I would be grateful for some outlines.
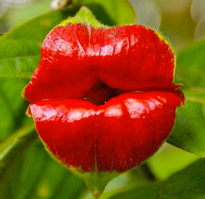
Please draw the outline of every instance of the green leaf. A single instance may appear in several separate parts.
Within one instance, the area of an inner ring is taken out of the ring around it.
[[[40,57],[40,43],[35,41],[23,40],[18,39],[14,40],[10,40],[2,41],[0,43],[0,77],[4,77],[27,78],[31,79],[30,78],[34,70],[38,64]]]
[[[166,143],[164,143],[164,145],[160,148],[158,152],[151,157],[147,162],[149,168],[153,174],[157,179],[161,180],[165,180],[173,174],[183,169],[195,161],[200,158],[199,156],[192,154]]]
[[[0,44],[0,60],[4,60],[10,58],[10,59],[13,58],[25,56],[34,56],[38,53],[39,55],[39,52],[41,45],[39,42],[34,41],[24,40],[23,37],[20,41],[20,39],[10,40],[1,41]]]
[[[205,163],[203,160],[199,160],[183,170],[177,173],[172,176],[166,181],[162,182],[158,182],[145,186],[137,186],[134,188],[129,188],[131,189],[117,194],[109,198],[112,199],[125,199],[123,198],[130,199],[136,198],[149,199],[200,199],[205,198],[205,191],[204,187],[205,177],[205,173],[204,166],[205,168]]]
[[[183,149],[201,156],[205,156],[205,94],[205,83],[204,79],[205,73],[205,41],[201,41],[186,49],[179,53],[177,63],[176,77],[176,81],[183,84],[182,88],[185,95],[185,106],[178,108],[176,121],[172,132],[168,140],[168,142],[174,145]]]
[[[175,78],[176,82],[182,83],[183,85],[183,89],[203,88],[205,88],[205,83],[204,79],[205,73],[205,55],[204,57],[205,51],[205,40],[198,42],[187,48],[186,48],[179,53],[177,57],[177,61],[176,76]]]
[[[196,91],[184,91],[186,98],[186,106],[184,107],[179,107],[177,114],[177,118],[174,126],[173,131],[168,140],[168,142],[174,145],[183,149],[201,156],[205,156],[205,93],[199,93]]]
[[[105,191],[103,193],[100,197],[100,199],[106,199],[113,195],[118,193],[124,191],[130,190],[131,186],[133,188],[140,185],[140,186],[149,184],[150,183],[155,181],[153,180],[155,180],[150,172],[148,167],[147,167],[146,163],[136,167],[133,169],[129,170],[126,172],[121,174],[115,178],[110,181],[106,187]]]
[[[0,144],[0,177],[2,180],[2,175],[3,177],[5,171],[9,165],[13,160],[13,157],[17,155],[19,151],[23,148],[35,137],[34,130],[34,125],[32,125],[23,128],[19,130],[11,136],[5,141],[1,143]]]
[[[110,25],[119,25],[130,24],[135,23],[135,12],[129,1],[125,0],[120,0],[116,1],[112,0],[74,0],[73,3],[79,5],[83,5],[87,7],[91,10],[98,20],[100,20],[103,24]]]
[[[27,146],[21,149],[16,150],[15,154],[13,154],[11,161],[4,167],[4,171],[0,177],[0,198],[5,199],[27,199],[25,198],[34,199],[76,199],[80,197],[80,196],[86,188],[84,182],[77,177],[73,175],[65,168],[56,162],[51,159],[44,149],[43,145],[40,143],[39,139],[33,141],[30,145],[26,144]]]
[[[25,112],[27,108],[28,104],[21,96],[21,92],[23,87],[25,86],[27,82],[23,79],[4,79],[0,78],[0,119],[0,141],[6,138],[9,134],[13,132],[24,124],[25,121],[31,121],[31,119],[27,120],[27,117],[25,117]]]

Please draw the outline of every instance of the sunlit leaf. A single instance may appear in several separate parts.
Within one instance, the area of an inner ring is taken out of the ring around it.
[[[169,143],[193,153],[197,154],[201,156],[205,156],[205,94],[203,91],[201,94],[196,91],[184,91],[186,98],[186,106],[184,107],[180,107],[178,110],[177,117],[173,131],[168,140]]]
[[[137,186],[134,188],[130,188],[130,190],[119,193],[109,198],[112,199],[125,199],[123,198],[130,199],[136,198],[149,199],[200,199],[205,198],[205,191],[204,187],[205,177],[205,163],[203,160],[199,160],[183,170],[177,173],[170,177],[167,181],[154,183],[149,185],[143,186]]]
[[[201,40],[203,41],[198,42],[187,48],[181,51],[177,56],[177,64],[175,81],[183,84],[183,89],[195,89],[205,88],[205,83],[204,79],[205,73],[205,55],[204,57],[205,51],[205,40]]]
[[[74,0],[73,3],[79,5],[84,5],[88,7],[94,14],[98,20],[107,25],[117,25],[130,24],[135,22],[135,12],[128,0],[120,0],[116,1],[112,0]]]
[[[205,156],[205,94],[205,55],[205,41],[201,41],[186,49],[179,53],[178,57],[176,75],[176,82],[183,84],[182,88],[185,95],[185,106],[178,109],[176,122],[171,135],[168,140],[169,143],[193,153],[197,154],[201,156]]]
[[[173,174],[182,169],[183,169],[195,161],[200,158],[200,157],[196,155],[180,149],[169,144],[165,143],[164,144],[161,148],[160,148],[158,152],[151,157],[147,162],[149,168],[155,177],[160,180],[165,180]]]

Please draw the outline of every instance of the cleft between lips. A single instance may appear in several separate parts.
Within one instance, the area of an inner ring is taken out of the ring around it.
[[[112,98],[117,96],[122,93],[122,91],[115,89],[111,88],[105,84],[104,83],[100,83],[96,86],[89,92],[88,93],[85,98],[85,99],[90,101],[98,105],[106,103],[106,102]]]

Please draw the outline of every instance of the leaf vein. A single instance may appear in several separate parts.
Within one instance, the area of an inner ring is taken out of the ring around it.
[[[17,57],[13,57],[9,58],[0,59],[0,62],[3,61],[14,59],[24,58],[37,57],[41,55],[39,54],[30,54],[32,55],[21,56]]]

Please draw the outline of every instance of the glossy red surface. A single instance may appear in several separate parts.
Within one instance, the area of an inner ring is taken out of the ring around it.
[[[184,102],[183,93],[173,84],[174,56],[170,46],[152,30],[142,26],[134,25],[120,26],[108,29],[101,28],[95,29],[89,26],[81,24],[67,24],[66,27],[58,26],[48,34],[42,46],[40,62],[25,90],[25,99],[33,103],[29,106],[28,112],[33,118],[39,135],[50,152],[63,164],[70,165],[85,171],[112,171],[123,172],[141,163],[154,153],[168,136],[174,124],[176,108]]]
[[[103,83],[112,88],[124,91],[129,91],[171,88],[175,87],[173,83],[174,57],[173,53],[168,44],[165,43],[154,31],[143,26],[135,25],[120,26],[108,29],[101,28],[95,29],[89,26],[78,24],[67,24],[67,27],[59,26],[48,34],[42,46],[40,62],[30,82],[25,89],[25,98],[30,102],[35,102],[43,100],[75,98],[82,98],[89,97],[89,93],[94,90],[98,84]]]
[[[176,107],[183,101],[176,93],[168,92],[157,92],[148,92],[130,93],[122,94],[112,99],[103,105],[98,106],[88,101],[84,100],[71,99],[56,101],[43,101],[36,103],[30,105],[30,114],[33,115],[37,130],[41,138],[48,148],[54,155],[59,160],[64,164],[79,167],[84,171],[94,171],[96,165],[99,171],[113,171],[122,172],[139,164],[153,154],[167,137],[174,123]]]

